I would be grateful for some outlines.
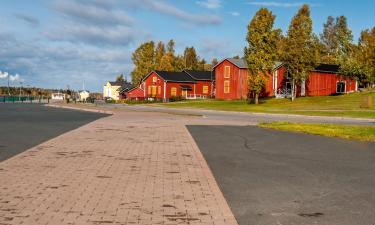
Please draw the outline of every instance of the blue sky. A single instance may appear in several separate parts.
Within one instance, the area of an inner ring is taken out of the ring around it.
[[[258,9],[263,6],[269,8],[276,16],[275,26],[286,32],[291,19],[301,5],[307,2],[311,7],[315,33],[319,34],[328,15],[334,16],[345,15],[357,41],[361,30],[375,26],[375,19],[373,12],[375,1],[310,0],[306,2],[295,0],[272,0],[268,1],[254,0],[94,0],[1,0],[0,8],[0,86],[6,85],[5,72],[11,75],[11,85],[25,85],[53,88],[64,88],[68,85],[75,89],[81,89],[84,81],[86,88],[92,91],[100,91],[105,81],[114,79],[116,75],[122,73],[128,76],[133,67],[131,60],[131,54],[140,43],[150,40],[167,42],[170,38],[175,40],[177,53],[181,53],[186,46],[194,46],[202,57],[209,61],[214,57],[219,59],[241,54],[245,43],[247,24]]]

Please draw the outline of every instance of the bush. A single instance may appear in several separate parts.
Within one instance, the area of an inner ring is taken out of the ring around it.
[[[175,96],[177,97],[173,97],[169,98],[169,102],[175,102],[185,100],[180,96]]]

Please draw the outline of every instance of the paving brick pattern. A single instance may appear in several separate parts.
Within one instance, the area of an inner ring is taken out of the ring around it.
[[[41,144],[21,154],[0,163],[0,225],[20,224],[31,225],[88,224],[97,225],[105,224],[163,224],[167,225],[178,224],[190,224],[233,225],[237,224],[204,158],[184,125],[200,119],[160,113],[130,112],[121,111],[112,116],[103,118]]]

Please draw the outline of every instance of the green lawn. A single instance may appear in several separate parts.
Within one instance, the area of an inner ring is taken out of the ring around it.
[[[375,142],[375,126],[365,126],[347,125],[325,124],[308,124],[302,123],[280,122],[273,122],[269,123],[262,123],[257,125],[264,128],[268,128],[285,131],[306,133],[325,136],[332,137],[337,137],[341,138],[357,140],[362,141],[368,141]]]
[[[336,96],[306,97],[299,97],[293,102],[288,99],[277,99],[273,98],[267,99],[262,99],[260,105],[249,104],[245,101],[241,100],[228,101],[211,99],[209,100],[190,100],[178,102],[157,104],[168,107],[179,108],[193,108],[217,110],[230,111],[257,112],[291,114],[309,115],[326,116],[340,116],[366,118],[375,118],[375,91],[360,92]],[[373,103],[370,108],[362,108],[364,100],[363,100],[365,96],[371,96]]]

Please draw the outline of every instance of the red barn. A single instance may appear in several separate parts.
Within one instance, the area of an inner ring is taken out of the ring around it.
[[[143,85],[146,99],[153,99],[166,101],[172,98],[177,98],[179,97],[188,99],[205,98],[210,97],[212,92],[212,80],[210,71],[184,71],[180,72],[160,71],[154,71],[149,74],[143,79]]]
[[[312,71],[311,71],[307,80],[297,87],[297,96],[311,96],[332,95],[338,93],[345,93],[352,92],[357,90],[357,81],[339,74],[339,67],[336,65],[321,64]],[[248,92],[248,87],[247,78],[248,72],[246,62],[244,59],[240,59],[226,58],[213,67],[213,72],[215,75],[215,97],[218,99],[246,99]],[[280,62],[276,62],[274,69],[269,76],[263,91],[260,95],[262,97],[269,97],[273,96],[278,97],[285,97],[291,95],[291,80],[286,68]]]

